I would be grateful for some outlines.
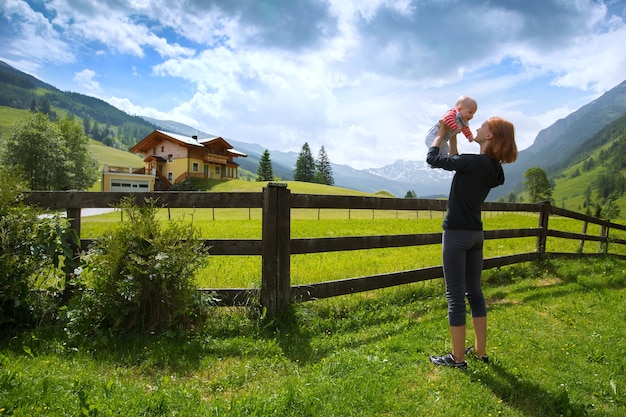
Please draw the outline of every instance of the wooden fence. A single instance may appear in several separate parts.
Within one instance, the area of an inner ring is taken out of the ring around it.
[[[443,277],[443,269],[439,266],[302,285],[290,285],[290,255],[340,251],[440,244],[442,233],[294,239],[290,235],[291,209],[352,209],[430,211],[445,211],[446,200],[295,194],[291,194],[286,184],[270,183],[261,192],[239,193],[185,192],[164,192],[131,194],[139,205],[145,204],[146,197],[158,199],[158,206],[174,208],[262,208],[262,239],[207,239],[204,243],[211,247],[211,255],[262,256],[262,288],[199,289],[215,294],[222,305],[245,305],[257,299],[271,317],[292,302],[300,302],[372,290]],[[609,237],[609,230],[626,231],[626,226],[555,207],[548,203],[530,204],[485,202],[483,212],[522,212],[539,214],[537,228],[493,230],[485,230],[485,239],[498,239],[536,237],[536,251],[484,259],[484,269],[537,260],[545,256],[594,256],[610,254],[626,258],[618,252],[610,253],[609,245],[626,245],[626,240]],[[107,208],[118,203],[127,193],[82,192],[72,191],[54,192],[36,191],[27,196],[26,203],[45,208],[66,210],[71,226],[80,237],[81,210],[87,208]],[[549,229],[550,215],[576,219],[583,222],[581,234]],[[577,252],[564,253],[546,252],[546,242],[549,237],[572,239],[580,242]],[[598,250],[593,253],[583,253],[583,245],[589,242],[598,242]],[[596,236],[587,234],[588,223],[600,225],[600,233]],[[87,249],[92,241],[88,239],[81,239],[81,248],[75,248],[76,252]]]

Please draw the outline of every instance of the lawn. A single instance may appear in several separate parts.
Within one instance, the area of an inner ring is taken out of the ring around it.
[[[586,261],[554,260],[540,264],[530,263],[487,271],[484,278],[489,307],[489,365],[470,360],[468,372],[432,366],[426,357],[450,351],[442,280],[299,304],[281,318],[270,321],[259,318],[255,311],[245,308],[213,308],[211,320],[188,331],[112,339],[69,341],[60,329],[48,327],[3,337],[0,344],[0,416],[128,415],[139,416],[452,416],[626,416],[626,343],[622,326],[626,317],[626,262],[609,258]]]
[[[421,246],[323,253],[292,256],[291,269],[292,285],[303,284],[400,271],[441,265],[441,245]],[[419,212],[386,210],[332,210],[301,209],[292,211],[291,238],[305,238],[428,233],[441,232],[442,212],[424,211]],[[260,239],[262,230],[261,209],[161,209],[158,214],[162,220],[184,218],[197,226],[204,238]],[[208,266],[197,273],[198,287],[209,288],[236,288],[259,287],[261,283],[261,258],[257,256],[212,256]],[[487,258],[536,251],[536,237],[486,240],[484,254]],[[535,228],[538,223],[537,215],[513,213],[494,213],[486,212],[483,219],[486,230],[522,228]],[[124,218],[119,211],[103,215],[83,218],[80,234],[86,238],[96,238]],[[547,250],[559,252],[577,252],[580,242],[572,240],[549,238]],[[580,233],[582,222],[574,220],[555,217],[550,224],[554,229]],[[588,253],[598,252],[598,244],[590,241],[583,250]],[[591,235],[599,235],[599,226],[589,225],[587,233]],[[610,247],[613,253],[625,253],[624,245],[614,245]],[[611,236],[624,238],[617,232],[612,232]]]

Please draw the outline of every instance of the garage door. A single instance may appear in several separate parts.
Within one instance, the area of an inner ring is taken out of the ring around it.
[[[122,180],[116,179],[111,181],[111,186],[110,188],[111,192],[149,192],[149,180],[128,180],[124,179]]]

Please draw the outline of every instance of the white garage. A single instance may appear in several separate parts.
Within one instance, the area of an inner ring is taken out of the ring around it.
[[[141,180],[121,179],[117,179],[111,178],[110,189],[111,192],[150,192],[150,184],[149,180]]]
[[[139,168],[127,167],[129,168],[104,166],[102,177],[102,191],[107,192],[125,192],[129,193],[148,192],[154,191],[155,176],[154,173],[150,174],[143,174],[144,168]]]

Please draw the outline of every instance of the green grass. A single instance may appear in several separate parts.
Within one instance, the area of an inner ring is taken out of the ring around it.
[[[217,180],[215,179],[203,179],[189,178],[187,182],[190,190],[200,190],[214,192],[261,192],[263,188],[267,186],[268,182],[249,181],[238,179]],[[286,184],[292,194],[315,194],[338,195],[348,195],[390,197],[391,195],[383,192],[375,194],[362,192],[335,186],[329,186],[321,184],[296,181],[275,181],[279,183]]]
[[[104,165],[112,166],[129,167],[139,168],[144,166],[143,159],[137,155],[129,152],[120,150],[106,146],[101,143],[94,140],[90,140],[90,149],[94,157],[98,160],[100,167]]]
[[[291,265],[292,285],[303,284],[422,268],[441,264],[441,245],[429,245],[414,247],[377,249],[300,255],[292,256]],[[363,210],[303,210],[292,212],[291,233],[292,238],[305,238],[403,234],[436,233],[441,231],[442,212],[381,211]],[[260,239],[262,231],[261,209],[250,210],[244,209],[161,209],[158,216],[164,221],[183,217],[193,222],[201,231],[201,236],[205,238]],[[261,258],[257,256],[212,256],[208,266],[197,273],[197,286],[205,288],[238,288],[259,287],[261,283]],[[494,257],[536,251],[536,237],[490,240],[485,241],[485,257]],[[538,215],[507,213],[484,213],[484,225],[487,230],[537,227]],[[119,222],[123,216],[118,212],[83,218],[80,232],[84,238],[96,238]],[[580,241],[563,239],[549,238],[546,250],[556,252],[577,252]],[[558,217],[550,219],[550,227],[559,230],[580,233],[582,229],[582,222]],[[599,249],[598,242],[587,242],[584,247],[585,253],[596,253]],[[598,226],[590,224],[586,232],[590,235],[599,235],[600,231]],[[612,244],[610,252],[626,254],[626,249]],[[612,232],[611,236],[624,238],[623,233]]]
[[[0,345],[0,416],[61,415],[312,416],[616,416],[626,416],[626,345],[621,324],[626,318],[626,262],[609,259],[586,261],[554,261],[543,264],[526,264],[486,272],[485,289],[489,305],[489,365],[471,361],[468,372],[435,367],[428,362],[428,355],[449,352],[445,301],[441,280],[296,305],[290,313],[272,322],[255,319],[248,309],[216,308],[207,323],[187,333],[68,343],[57,329],[43,329],[2,338]]]
[[[6,137],[18,121],[24,118],[29,114],[29,110],[22,110],[4,106],[0,106],[0,137]]]

